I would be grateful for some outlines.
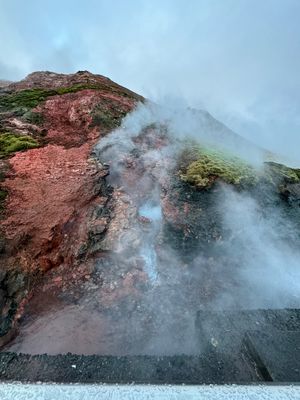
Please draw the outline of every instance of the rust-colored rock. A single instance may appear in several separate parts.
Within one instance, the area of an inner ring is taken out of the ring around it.
[[[85,71],[70,75],[41,72],[32,73],[24,80],[3,85],[0,94],[4,99],[25,89],[45,89],[72,88],[70,93],[50,95],[29,111],[39,116],[39,120],[28,122],[23,109],[0,112],[0,120],[1,132],[9,132],[33,136],[39,144],[38,148],[16,153],[0,162],[0,178],[1,189],[8,192],[2,213],[0,241],[4,243],[0,265],[0,271],[19,271],[28,275],[41,277],[45,272],[61,266],[66,271],[70,269],[81,271],[78,276],[83,276],[88,271],[89,259],[89,247],[91,243],[91,235],[98,235],[104,232],[110,219],[103,218],[95,222],[94,211],[98,207],[104,207],[108,200],[105,179],[108,170],[91,157],[92,149],[97,140],[119,124],[123,116],[134,108],[141,97],[102,76]],[[5,319],[11,305],[4,309],[2,315]],[[59,274],[55,279],[56,284],[61,284],[62,279]],[[28,285],[23,291],[23,299],[28,293]],[[16,313],[15,306],[11,314],[20,316],[22,312]],[[10,297],[4,293],[5,301]],[[21,295],[17,302],[23,300]]]
[[[11,92],[25,89],[70,87],[73,85],[94,84],[100,89],[85,89],[70,93],[52,96],[32,110],[43,115],[42,126],[37,127],[39,131],[43,130],[48,133],[41,141],[44,146],[39,148],[17,153],[8,160],[10,171],[2,185],[9,193],[5,208],[5,218],[2,222],[2,228],[6,238],[10,264],[14,265],[17,258],[19,267],[29,270],[47,270],[63,263],[72,264],[82,245],[86,243],[88,231],[86,220],[97,202],[97,197],[101,191],[101,180],[108,173],[90,157],[92,148],[99,136],[107,133],[107,127],[93,124],[93,111],[96,106],[104,113],[109,109],[123,115],[133,109],[139,96],[103,77],[85,71],[70,75],[58,74],[47,72],[38,72],[29,75],[25,80],[7,85]],[[10,130],[12,126],[30,131],[32,125],[26,124],[20,119],[13,117],[2,121]]]
[[[90,144],[86,144],[79,147],[67,149],[60,146],[49,145],[43,148],[31,150],[23,153],[19,153],[10,159],[11,172],[4,185],[11,194],[6,206],[7,216],[2,225],[7,239],[18,247],[20,238],[27,238],[26,246],[20,246],[18,253],[21,259],[21,267],[33,269],[40,267],[44,270],[64,262],[72,262],[80,246],[86,239],[86,228],[79,223],[84,218],[94,199],[94,186],[99,174],[97,166],[93,160],[89,159]]]

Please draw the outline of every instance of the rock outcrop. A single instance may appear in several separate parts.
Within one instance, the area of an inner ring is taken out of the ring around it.
[[[265,220],[259,234],[268,236],[268,244],[274,252],[276,245],[297,249],[299,245],[300,220],[299,216],[300,170],[269,161],[258,169],[243,159],[227,152],[232,148],[240,148],[242,152],[265,154],[211,117],[207,112],[191,110],[179,118],[195,117],[203,139],[209,131],[214,142],[228,142],[225,150],[210,147],[206,140],[198,142],[174,135],[168,119],[141,124],[139,118],[130,126],[121,126],[124,117],[147,101],[142,97],[100,75],[80,71],[75,74],[67,75],[44,72],[35,72],[22,81],[0,86],[0,206],[1,220],[0,243],[1,258],[0,265],[0,345],[5,345],[17,332],[19,323],[32,322],[33,339],[25,340],[32,353],[32,342],[40,343],[33,316],[47,315],[47,309],[53,306],[54,315],[41,330],[42,336],[64,325],[82,340],[87,329],[92,339],[77,350],[77,342],[64,344],[64,351],[127,353],[146,352],[155,353],[161,336],[170,337],[168,351],[194,351],[192,340],[182,343],[184,335],[190,335],[190,324],[199,308],[205,307],[215,299],[218,292],[227,293],[239,287],[239,269],[253,254],[257,256],[257,244],[249,227]],[[275,222],[287,226],[274,233]],[[58,352],[54,342],[51,352]],[[250,300],[246,292],[244,301]],[[275,212],[278,217],[269,219]]]
[[[119,124],[122,118],[137,105],[143,98],[103,77],[84,71],[71,75],[66,75],[47,72],[38,72],[31,74],[22,81],[5,85],[0,92],[0,152],[2,156],[0,167],[1,189],[0,193],[1,211],[1,301],[3,313],[0,336],[9,335],[10,323],[18,313],[17,309],[23,297],[27,296],[34,284],[46,271],[62,265],[66,268],[73,268],[83,262],[88,263],[88,247],[92,237],[100,234],[105,231],[108,219],[103,217],[100,223],[93,224],[95,210],[101,210],[108,201],[109,195],[104,178],[108,173],[106,168],[98,164],[91,156],[91,150],[97,140]],[[16,290],[9,289],[10,275],[21,282]]]

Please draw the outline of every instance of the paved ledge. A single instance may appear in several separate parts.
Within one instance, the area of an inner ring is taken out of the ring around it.
[[[0,396],[1,400],[24,400],[28,399],[33,400],[92,400],[99,399],[103,400],[107,399],[112,400],[182,400],[223,400],[227,399],[234,400],[265,400],[269,399],[274,400],[283,400],[298,399],[300,396],[300,386],[275,386],[271,385],[265,386],[251,386],[247,385],[243,386],[232,385],[216,386],[217,385],[203,386],[179,386],[173,385],[167,386],[147,385],[114,385],[54,385],[44,384],[40,385],[2,384],[0,387]]]

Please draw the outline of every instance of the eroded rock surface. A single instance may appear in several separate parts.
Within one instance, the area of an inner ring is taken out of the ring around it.
[[[94,251],[93,241],[106,230],[110,216],[99,219],[96,215],[106,208],[110,195],[105,180],[108,170],[91,157],[91,150],[97,140],[119,124],[123,116],[134,108],[141,97],[102,76],[83,71],[72,75],[66,75],[47,72],[38,72],[30,74],[24,81],[2,85],[0,96],[0,134],[12,134],[7,139],[27,137],[34,138],[37,148],[26,151],[26,146],[2,144],[3,156],[0,167],[1,189],[1,270],[6,277],[1,284],[2,319],[4,326],[9,328],[9,321],[13,321],[22,298],[27,296],[33,285],[19,285],[17,297],[7,289],[7,282],[13,280],[15,276],[26,277],[25,281],[36,281],[42,278],[45,272],[55,267],[75,269],[83,263],[88,264],[88,259]],[[54,91],[61,88],[61,92]]]

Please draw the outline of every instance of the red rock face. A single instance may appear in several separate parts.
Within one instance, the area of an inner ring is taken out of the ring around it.
[[[121,86],[104,76],[90,73],[89,71],[79,71],[74,74],[62,74],[46,71],[38,71],[30,74],[24,79],[18,82],[0,81],[3,84],[16,91],[27,89],[40,88],[52,89],[54,88],[69,87],[73,85],[91,84],[96,85],[100,85],[102,89],[110,93],[115,93],[124,94],[132,98],[142,100],[142,97],[126,88]]]
[[[88,143],[79,147],[66,149],[61,146],[49,145],[40,149],[35,149],[22,153],[16,154],[10,161],[12,172],[5,182],[5,187],[12,193],[6,206],[7,217],[3,223],[4,230],[7,238],[18,246],[18,254],[21,258],[21,266],[32,269],[40,268],[44,270],[58,265],[62,262],[71,262],[81,245],[86,239],[86,225],[81,223],[84,219],[94,199],[93,188],[100,174],[94,162],[88,159],[92,143]],[[26,240],[26,246],[22,246],[21,242]]]
[[[101,129],[101,126],[92,126],[92,117],[91,112],[96,106],[101,107],[104,113],[109,108],[120,110],[125,114],[133,109],[135,102],[131,99],[99,91],[86,89],[75,93],[53,96],[42,105],[36,108],[36,112],[41,112],[45,120],[44,126],[47,130],[47,142],[63,145],[65,147],[72,147],[79,146],[88,142],[92,144],[102,135],[106,133],[105,127]]]
[[[37,276],[41,278],[46,271],[56,271],[58,267],[61,271],[51,277],[56,286],[62,285],[62,269],[68,280],[86,276],[92,255],[89,251],[89,233],[100,234],[106,229],[109,219],[105,218],[94,220],[94,210],[109,201],[104,191],[107,171],[91,157],[91,150],[99,138],[105,135],[119,124],[122,118],[136,106],[141,97],[102,76],[91,74],[85,71],[70,75],[41,72],[31,74],[24,81],[4,85],[0,95],[5,96],[17,93],[25,89],[51,89],[76,87],[74,92],[49,96],[29,111],[42,116],[40,123],[28,122],[13,109],[0,113],[1,131],[33,136],[39,144],[38,148],[16,153],[0,161],[0,189],[8,192],[1,218],[0,243],[2,250],[0,262],[0,285],[10,290],[4,290],[2,316],[8,322],[2,330],[0,325],[0,345],[11,339],[15,322],[22,314],[25,301],[34,285],[27,281],[27,277]],[[47,288],[47,281],[42,284]],[[19,307],[17,312],[14,303]]]
[[[90,157],[91,150],[98,138],[108,132],[107,126],[96,125],[92,123],[92,114],[95,107],[105,115],[106,111],[121,116],[132,110],[136,103],[138,96],[115,84],[106,78],[85,72],[72,75],[44,73],[34,73],[22,82],[10,84],[9,89],[18,90],[40,87],[45,88],[67,87],[77,84],[102,84],[99,90],[87,89],[61,95],[52,96],[32,110],[43,115],[43,125],[38,128],[48,132],[43,140],[46,146],[18,153],[9,159],[10,171],[2,186],[8,190],[9,194],[6,204],[5,217],[1,224],[10,250],[9,262],[12,266],[17,259],[20,267],[32,270],[40,269],[46,270],[63,263],[72,264],[81,246],[87,242],[88,217],[97,202],[95,190],[98,181],[107,174]],[[5,123],[18,125],[18,119],[12,118]]]

